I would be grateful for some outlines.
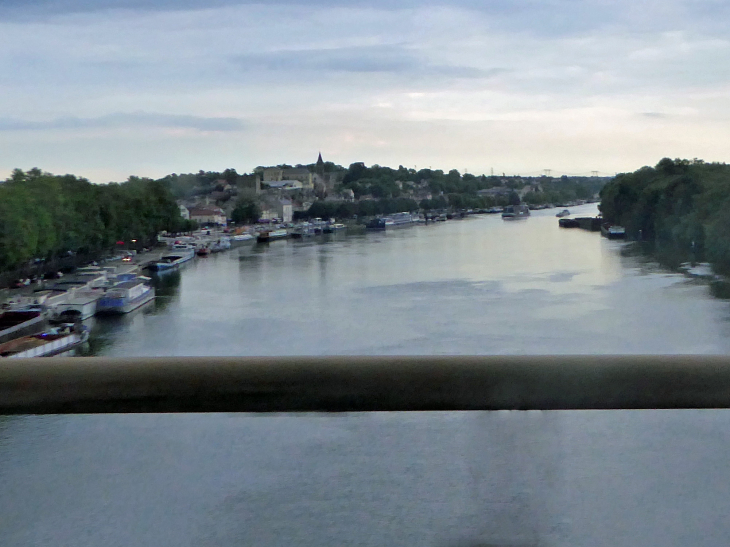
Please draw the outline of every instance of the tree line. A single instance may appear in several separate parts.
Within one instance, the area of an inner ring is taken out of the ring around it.
[[[114,249],[119,241],[128,245],[134,239],[141,246],[153,242],[160,231],[180,231],[190,228],[189,222],[183,219],[172,193],[164,181],[132,177],[125,183],[93,184],[86,179],[70,175],[54,175],[35,168],[26,172],[16,169],[9,178],[0,184],[0,272],[14,269],[34,260],[47,260],[71,254],[95,254]]]
[[[674,249],[681,252],[691,253],[700,260],[710,260],[718,271],[730,273],[730,165],[722,163],[706,163],[701,160],[672,159],[664,158],[654,167],[644,167],[634,172],[621,174],[602,189],[600,209],[607,222],[624,226],[629,236],[651,242],[661,249]]]
[[[592,198],[609,179],[598,177],[571,177],[565,176],[555,179],[548,177],[531,178],[477,175],[462,173],[455,169],[448,171],[427,169],[415,170],[400,166],[396,169],[374,165],[367,168],[363,162],[350,164],[343,177],[341,187],[351,189],[356,197],[371,196],[375,198],[392,198],[405,197],[409,191],[416,189],[429,191],[433,197],[420,205],[425,209],[436,209],[448,206],[455,208],[481,208],[496,205],[506,205],[509,201],[509,197],[495,198],[477,195],[480,190],[503,186],[516,191],[528,184],[540,183],[538,191],[527,193],[525,201],[530,204],[557,203]]]

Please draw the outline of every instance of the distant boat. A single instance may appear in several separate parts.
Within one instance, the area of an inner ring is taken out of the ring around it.
[[[293,238],[300,238],[312,237],[316,235],[314,226],[310,224],[306,223],[295,227],[289,235]]]
[[[193,246],[185,245],[174,245],[172,254],[162,256],[160,260],[149,265],[149,268],[154,271],[161,272],[176,269],[182,264],[194,258],[195,254],[195,249]]]
[[[206,246],[202,246],[197,249],[196,254],[199,256],[208,256],[210,253],[210,249]]]
[[[212,243],[209,248],[211,253],[215,253],[220,252],[231,249],[231,244],[230,239],[226,237],[223,237],[218,240]]]
[[[402,212],[400,213],[395,213],[389,216],[386,220],[386,225],[396,227],[411,225],[415,222],[415,216],[410,213],[406,212]]]
[[[508,206],[504,208],[502,215],[502,220],[513,220],[524,219],[531,215],[528,207],[524,205],[516,205],[514,206]]]
[[[340,223],[333,223],[326,225],[323,229],[323,233],[331,234],[345,229],[346,227],[344,224]]]
[[[389,216],[377,218],[370,221],[366,226],[367,229],[372,230],[384,230],[392,228],[410,226],[414,224],[416,217],[410,213],[404,212],[396,213]]]
[[[601,227],[601,235],[610,239],[625,239],[625,229],[623,226],[604,224]]]
[[[570,215],[570,211],[567,209],[563,209],[562,211],[556,214],[556,217],[560,218],[565,217]]]
[[[276,229],[278,230],[265,231],[261,232],[257,237],[257,242],[262,243],[266,243],[272,241],[281,239],[285,239],[289,237],[289,235],[286,229]]]

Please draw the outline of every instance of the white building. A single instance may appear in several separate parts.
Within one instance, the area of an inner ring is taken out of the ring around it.
[[[189,218],[197,222],[201,225],[211,225],[213,224],[221,226],[226,226],[227,220],[225,212],[221,209],[217,207],[195,207],[190,209],[189,214]]]
[[[276,181],[270,181],[266,182],[270,188],[274,189],[291,190],[301,190],[304,186],[302,182],[297,180],[280,180]]]
[[[293,209],[292,202],[287,199],[282,199],[277,202],[276,206],[276,210],[278,218],[280,218],[282,222],[287,223],[292,222],[293,216]]]
[[[188,208],[181,204],[179,206],[180,214],[183,219],[189,220],[190,218],[190,213],[188,209]]]

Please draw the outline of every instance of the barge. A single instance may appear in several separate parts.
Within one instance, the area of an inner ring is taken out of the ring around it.
[[[153,271],[161,272],[178,268],[182,264],[194,258],[195,254],[195,248],[184,245],[175,245],[171,254],[162,256],[159,261],[150,264],[149,269]]]
[[[47,324],[47,314],[40,308],[34,309],[30,309],[13,310],[9,310],[0,314],[0,343],[6,342],[13,339],[42,332]]]
[[[97,301],[96,308],[96,314],[119,314],[128,313],[137,308],[149,302],[155,298],[155,290],[144,282],[144,280],[136,280],[122,282],[117,284],[111,288]]]
[[[503,220],[512,220],[525,219],[530,215],[530,211],[528,207],[524,205],[515,205],[513,206],[508,206],[504,208],[501,216]]]
[[[0,344],[0,358],[24,358],[47,357],[68,352],[84,344],[89,338],[90,329],[84,325],[76,324],[65,324],[42,333],[19,338]]]
[[[278,230],[264,231],[259,233],[257,237],[257,242],[262,243],[266,243],[272,241],[281,239],[285,239],[289,237],[289,235],[286,229],[276,229]]]
[[[609,239],[625,239],[625,229],[623,226],[604,224],[601,227],[601,235]]]

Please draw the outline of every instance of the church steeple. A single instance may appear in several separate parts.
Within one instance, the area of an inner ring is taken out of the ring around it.
[[[315,173],[323,177],[324,175],[324,164],[321,153],[320,151],[318,158],[317,163],[316,161]]]

